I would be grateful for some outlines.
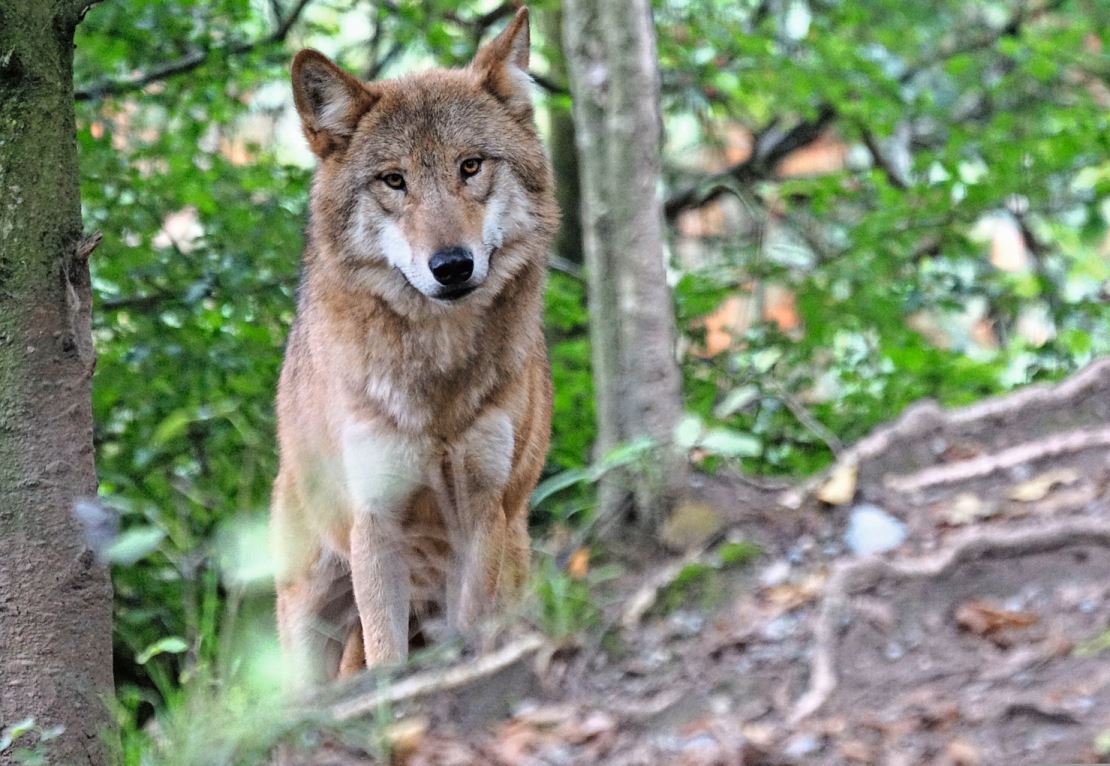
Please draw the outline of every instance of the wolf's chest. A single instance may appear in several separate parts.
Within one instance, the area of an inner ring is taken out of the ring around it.
[[[490,408],[481,414],[469,428],[448,442],[425,436],[409,436],[385,428],[362,424],[345,426],[341,440],[342,474],[348,500],[353,512],[400,513],[413,495],[422,490],[430,490],[442,504],[460,507],[491,493],[497,495],[509,480],[515,447],[514,427],[508,413],[498,408]]]

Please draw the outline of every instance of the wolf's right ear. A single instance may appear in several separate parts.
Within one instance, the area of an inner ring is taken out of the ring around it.
[[[334,151],[346,146],[360,118],[377,100],[377,95],[359,80],[341,69],[320,52],[312,49],[304,49],[297,54],[292,63],[291,73],[295,106],[302,120],[303,129],[312,151],[322,158]]]

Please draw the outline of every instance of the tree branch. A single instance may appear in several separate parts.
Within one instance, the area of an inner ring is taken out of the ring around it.
[[[812,143],[825,131],[836,115],[835,109],[831,105],[825,104],[819,108],[817,116],[811,120],[801,121],[785,132],[778,130],[774,121],[757,134],[752,154],[746,159],[687,188],[668,197],[664,204],[664,211],[668,220],[673,220],[683,210],[702,206],[722,195],[734,184],[746,185],[771,177],[782,160],[791,153]]]
[[[206,63],[213,55],[221,51],[231,55],[241,55],[263,47],[284,41],[311,0],[297,0],[296,4],[284,18],[278,16],[279,23],[271,34],[253,41],[238,43],[218,48],[198,49],[176,59],[144,72],[138,72],[128,77],[116,80],[106,79],[76,90],[74,98],[78,101],[89,101],[140,89],[152,83],[194,70]]]
[[[564,84],[560,84],[545,76],[537,74],[529,71],[529,75],[533,82],[551,95],[570,95],[569,88]]]
[[[899,190],[906,190],[908,186],[899,173],[884,154],[873,132],[861,123],[859,127],[862,138],[875,166],[879,168],[885,176],[892,187]]]

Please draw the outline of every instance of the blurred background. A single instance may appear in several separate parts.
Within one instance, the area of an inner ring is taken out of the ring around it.
[[[830,465],[842,449],[923,396],[956,406],[1027,383],[1059,379],[1110,350],[1110,6],[1103,0],[657,0],[653,4],[663,137],[660,177],[666,288],[673,305],[676,370],[681,382],[677,439],[696,476],[743,475],[801,480]],[[103,502],[120,513],[122,534],[113,546],[118,714],[136,763],[159,713],[165,731],[198,678],[277,660],[271,652],[237,650],[237,625],[270,612],[265,517],[274,470],[273,394],[294,300],[312,164],[292,103],[287,64],[299,47],[314,46],[363,79],[386,78],[433,64],[461,65],[512,16],[516,3],[334,0],[115,0],[97,6],[78,27],[75,80],[84,219],[105,238],[92,263],[98,363],[94,381],[97,463]],[[589,543],[602,559],[606,548],[587,533],[597,521],[597,479],[635,459],[635,449],[598,448],[590,333],[590,278],[582,237],[580,176],[572,95],[575,20],[553,0],[531,1],[537,119],[556,171],[565,224],[551,259],[545,318],[555,386],[554,439],[532,518],[545,584],[539,610],[571,632],[577,617],[563,618],[568,562]]]

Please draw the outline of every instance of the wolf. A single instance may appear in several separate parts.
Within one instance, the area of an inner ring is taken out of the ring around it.
[[[291,71],[294,99],[308,144],[318,159],[312,186],[300,289],[277,390],[279,469],[273,488],[271,522],[277,565],[277,613],[280,638],[301,682],[315,683],[405,658],[423,620],[434,614],[454,633],[466,634],[521,587],[528,569],[527,505],[545,460],[550,434],[552,389],[542,325],[546,255],[559,221],[551,170],[535,126],[530,87],[528,10],[522,7],[509,24],[462,69],[433,69],[387,81],[362,82],[310,48],[296,54]]]

